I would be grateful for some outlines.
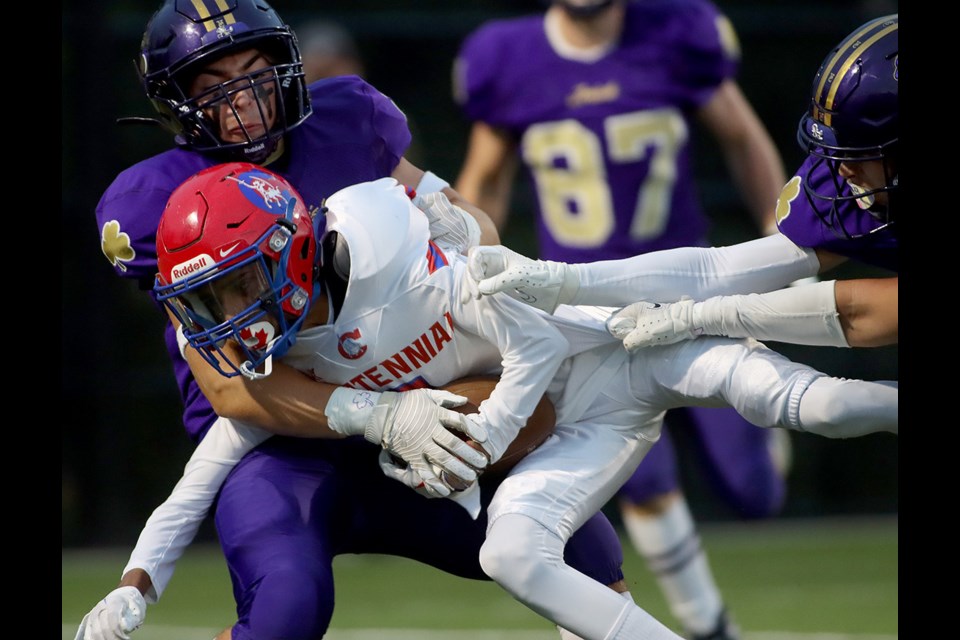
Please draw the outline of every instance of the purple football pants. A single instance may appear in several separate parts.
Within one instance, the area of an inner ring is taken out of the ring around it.
[[[275,437],[246,456],[227,479],[218,498],[215,521],[232,580],[239,620],[233,631],[233,640],[302,640],[322,638],[328,627],[334,608],[333,557],[342,553],[375,553],[408,557],[465,579],[488,580],[477,560],[486,529],[486,511],[474,522],[458,504],[444,499],[427,499],[384,475],[377,464],[378,448],[359,437],[342,440],[298,440]],[[567,544],[566,562],[605,585],[622,579],[622,550],[617,533],[601,512],[585,524]],[[483,486],[483,503],[487,505],[495,487]]]
[[[644,458],[633,475],[619,492],[618,497],[639,505],[657,496],[678,488],[679,484],[676,452],[669,434],[669,429],[689,429],[697,446],[697,458],[711,487],[741,518],[763,518],[777,514],[783,507],[786,489],[785,479],[778,473],[771,458],[768,446],[769,430],[751,425],[731,408],[711,408],[688,407],[669,411],[666,415],[665,426],[660,439]]]

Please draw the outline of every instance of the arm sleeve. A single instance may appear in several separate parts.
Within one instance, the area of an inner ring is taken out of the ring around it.
[[[705,334],[727,336],[735,338],[752,337],[757,339],[815,346],[849,347],[839,320],[834,289],[835,281],[792,287],[767,293],[717,297],[694,304],[695,325],[702,328]]]
[[[225,419],[220,417],[198,446],[185,466],[183,475],[168,498],[149,517],[128,562],[121,575],[135,568],[143,569],[151,577],[152,587],[145,596],[146,601],[152,604],[157,602],[172,577],[176,563],[195,536],[227,475],[246,453],[271,436],[262,429]]]
[[[714,296],[773,291],[799,279],[816,275],[820,268],[814,250],[799,248],[781,234],[766,237],[726,247],[704,248],[687,247],[648,253],[626,259],[572,265],[579,275],[580,288],[570,304],[623,306],[641,300],[672,302],[685,295],[700,300]]]
[[[479,413],[490,435],[485,447],[492,458],[491,463],[496,462],[529,419],[569,351],[569,345],[565,337],[548,319],[546,314],[506,296],[485,296],[477,300],[471,300],[464,304],[453,302],[454,321],[465,330],[475,333],[498,347],[502,356],[502,371],[499,381],[488,398],[480,404]],[[455,292],[454,300],[460,295]]]

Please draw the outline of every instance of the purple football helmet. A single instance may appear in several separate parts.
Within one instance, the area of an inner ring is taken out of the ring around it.
[[[179,145],[198,151],[221,153],[225,158],[258,163],[266,160],[286,132],[300,124],[312,111],[304,77],[300,53],[294,32],[265,1],[258,0],[168,0],[151,18],[144,33],[137,67],[146,93],[159,113],[162,124],[172,130]],[[244,129],[245,140],[226,144],[221,140],[219,126],[209,115],[211,106],[233,108],[233,96],[244,91],[255,95],[262,119],[271,109],[266,97],[275,96],[275,122],[269,130],[254,136]],[[190,84],[202,68],[223,56],[246,48],[255,48],[270,60],[271,66],[217,85],[198,96],[189,96]]]
[[[894,224],[894,203],[898,189],[898,13],[869,21],[854,31],[828,54],[814,78],[810,110],[802,117],[798,130],[798,142],[810,155],[819,159],[814,168],[825,163],[833,179],[817,185],[808,178],[819,172],[812,169],[804,179],[804,188],[811,203],[826,225],[847,238],[857,237],[843,228],[843,208],[859,204],[881,222],[871,234]],[[886,184],[872,185],[867,189],[849,185],[840,174],[840,164],[880,160]],[[877,204],[875,195],[885,193],[885,205]]]

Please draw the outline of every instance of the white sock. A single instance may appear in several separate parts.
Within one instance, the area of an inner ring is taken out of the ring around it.
[[[688,632],[704,633],[712,629],[723,608],[723,602],[714,579],[685,499],[681,495],[660,516],[646,516],[625,509],[622,514],[623,522],[631,542],[643,558],[656,579],[672,613]]]

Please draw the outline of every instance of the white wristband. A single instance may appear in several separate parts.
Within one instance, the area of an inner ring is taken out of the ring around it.
[[[426,171],[414,190],[419,194],[424,195],[429,193],[438,192],[451,185],[430,171]]]
[[[328,421],[328,427],[332,430],[343,435],[363,435],[380,397],[382,393],[359,389],[353,389],[345,387],[338,387],[333,392],[324,409],[324,413]]]

